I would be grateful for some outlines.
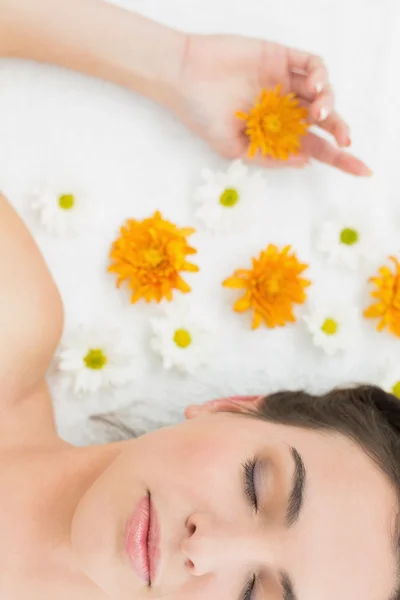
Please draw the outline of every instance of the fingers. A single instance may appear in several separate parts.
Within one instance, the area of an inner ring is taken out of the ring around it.
[[[300,99],[306,102],[310,117],[310,120],[317,123],[326,119],[333,110],[334,104],[334,93],[331,85],[326,81],[320,91],[317,93],[313,82],[310,82],[310,78],[297,74],[293,74],[291,78],[292,89]]]
[[[309,112],[310,121],[334,136],[339,147],[349,147],[351,143],[350,138],[350,130],[348,125],[334,109],[334,95],[333,90],[329,83],[324,84],[322,91],[318,94],[314,91],[314,85],[308,76],[293,74],[291,79],[292,89],[300,99],[304,100]]]
[[[317,123],[325,121],[332,112],[334,107],[334,96],[333,91],[330,85],[327,85],[320,94],[316,97],[315,101],[311,103],[309,110],[309,115],[311,120]]]
[[[326,89],[329,83],[329,78],[327,69],[323,63],[318,63],[310,72],[306,77],[307,83],[309,88],[313,94],[320,94],[323,89]]]
[[[308,75],[312,75],[312,79],[315,86],[319,83],[319,81],[316,74],[322,74],[322,70],[326,70],[323,60],[318,56],[299,50],[288,48],[288,62],[289,70],[295,72]]]
[[[320,128],[326,131],[334,136],[339,147],[348,147],[351,145],[350,134],[350,129],[348,125],[340,116],[336,111],[332,111],[330,115],[324,120],[319,122],[318,125]]]
[[[323,61],[320,57],[293,49],[288,49],[288,56],[289,70],[291,71],[292,89],[299,97],[309,103],[308,108],[311,122],[317,123],[325,130],[334,135],[339,146],[349,146],[349,128],[334,111],[334,105],[335,101],[332,87],[329,83],[329,78],[327,69]]]
[[[291,89],[301,98],[311,103],[318,98],[322,92],[326,93],[329,89],[333,99],[333,90],[329,84],[327,72],[325,70],[325,76],[318,78],[318,92],[314,77],[302,75],[297,73],[291,73]]]
[[[309,101],[308,104],[309,120],[313,123],[319,123],[325,121],[332,112],[334,108],[334,103],[335,101],[332,87],[327,83],[320,93],[312,97],[308,96]],[[298,95],[302,99],[306,99],[306,96]]]
[[[313,134],[309,134],[304,140],[302,147],[302,151],[321,162],[350,174],[358,176],[371,176],[372,173],[365,163],[352,155],[342,151],[334,146],[329,142]]]

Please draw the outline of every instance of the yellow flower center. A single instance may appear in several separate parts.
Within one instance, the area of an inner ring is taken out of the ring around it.
[[[222,206],[227,207],[232,207],[236,205],[239,200],[239,193],[234,189],[225,189],[223,193],[221,194],[220,199],[219,201]]]
[[[90,349],[89,351],[83,359],[87,368],[95,370],[99,370],[103,368],[107,363],[107,358],[104,353],[101,349]]]
[[[265,116],[263,120],[264,129],[269,132],[272,133],[277,133],[281,131],[282,127],[282,123],[280,118],[279,115],[275,114],[271,114],[266,116]]]
[[[162,252],[155,248],[149,248],[144,251],[144,258],[147,264],[148,264],[152,267],[156,267],[160,265],[163,261],[164,260],[164,256]]]
[[[186,348],[191,344],[192,340],[190,333],[187,330],[183,329],[179,329],[175,331],[174,336],[174,341],[178,347],[182,348]]]
[[[338,329],[338,324],[335,320],[331,318],[327,318],[321,327],[321,329],[326,335],[330,336],[336,334]]]
[[[64,194],[60,196],[59,195],[58,203],[60,208],[64,210],[69,210],[73,208],[75,204],[75,198],[73,194]]]
[[[396,397],[400,399],[400,381],[397,381],[392,388],[392,392]]]
[[[346,228],[341,231],[340,236],[340,242],[346,245],[352,245],[358,242],[359,236],[358,232],[355,230],[350,228]]]

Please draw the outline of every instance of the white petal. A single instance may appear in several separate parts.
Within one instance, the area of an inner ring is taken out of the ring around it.
[[[124,338],[124,332],[102,326],[98,329],[88,328],[79,328],[64,337],[60,349],[56,354],[56,358],[58,369],[68,376],[73,390],[77,394],[84,392],[94,393],[104,387],[122,385],[134,379],[136,375],[134,357],[131,340]],[[102,350],[107,358],[107,364],[101,369],[91,369],[86,366],[83,359],[90,348],[98,348]]]

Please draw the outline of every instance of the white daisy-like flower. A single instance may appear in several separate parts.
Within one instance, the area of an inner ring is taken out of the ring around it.
[[[162,316],[151,319],[150,323],[153,334],[150,343],[153,350],[161,355],[163,363],[165,369],[175,368],[183,372],[192,373],[201,365],[205,365],[209,360],[213,352],[213,328],[206,317],[182,303],[166,306]]]
[[[226,171],[213,172],[209,169],[203,169],[202,176],[204,183],[194,192],[194,199],[199,205],[194,216],[204,223],[206,227],[216,232],[225,232],[242,228],[250,218],[249,204],[254,201],[254,197],[262,184],[263,180],[260,172],[249,174],[249,168],[240,160],[233,161]]]
[[[400,361],[396,362],[392,361],[388,361],[390,365],[386,367],[384,375],[381,382],[381,387],[387,392],[393,394],[400,399]]]
[[[376,259],[377,250],[381,237],[379,226],[380,214],[371,212],[370,208],[365,208],[353,206],[339,209],[333,218],[325,220],[319,228],[317,236],[317,249],[326,254],[329,265],[343,265],[356,270],[362,261]]]
[[[69,233],[78,233],[84,230],[86,226],[90,223],[89,216],[89,203],[84,193],[67,187],[63,189],[58,189],[46,183],[36,188],[30,195],[31,207],[38,217],[40,223],[49,233],[57,235],[63,235]]]
[[[338,352],[347,350],[354,344],[358,319],[357,312],[353,306],[347,306],[331,303],[323,303],[312,305],[308,314],[302,317],[309,331],[312,336],[314,345],[323,349],[325,353],[332,356]]]
[[[123,331],[102,326],[95,328],[89,328],[81,327],[72,332],[64,338],[56,355],[57,370],[69,378],[71,386],[75,394],[98,392],[102,388],[118,387],[123,386],[135,379],[137,374],[135,366],[135,354]]]

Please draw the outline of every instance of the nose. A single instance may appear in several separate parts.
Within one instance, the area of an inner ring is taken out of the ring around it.
[[[226,567],[230,569],[236,565],[268,563],[276,554],[273,539],[260,530],[259,525],[246,523],[240,524],[221,520],[204,513],[193,513],[186,522],[186,535],[181,545],[181,549],[186,559],[186,566],[193,575],[200,576],[213,573]]]

